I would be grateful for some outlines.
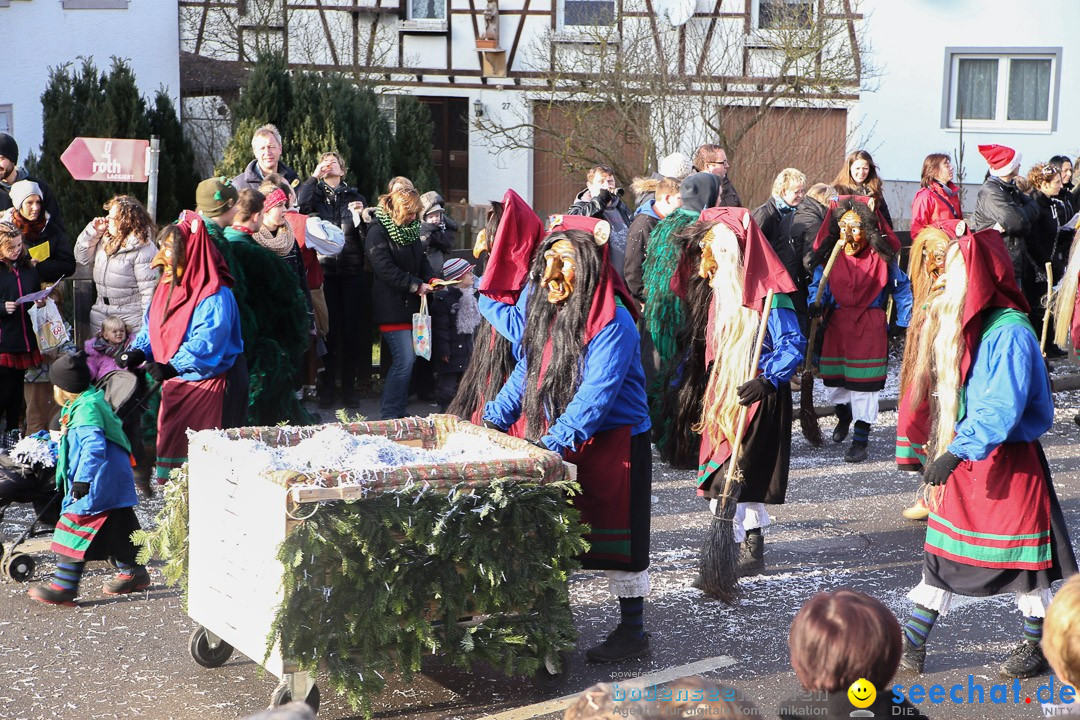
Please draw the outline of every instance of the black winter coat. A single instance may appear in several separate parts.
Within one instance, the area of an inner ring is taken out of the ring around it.
[[[352,214],[348,207],[350,203],[358,201],[366,204],[366,198],[356,189],[342,183],[336,188],[332,188],[320,179],[311,178],[299,186],[297,196],[300,212],[309,215],[314,215],[341,228],[345,237],[344,247],[338,256],[320,258],[320,262],[326,275],[337,275],[354,276],[362,273],[364,266],[364,239],[363,228],[354,223]]]
[[[632,296],[640,303],[644,303],[646,299],[643,278],[643,265],[647,254],[649,242],[652,230],[659,224],[659,218],[649,211],[643,211],[636,214],[628,232],[627,248],[624,263],[624,276],[625,282]]]
[[[1007,183],[994,176],[989,176],[982,185],[977,196],[975,209],[970,218],[970,224],[976,232],[990,228],[999,223],[1004,229],[1002,233],[1006,247],[1012,260],[1015,275],[1018,285],[1022,284],[1025,265],[1031,265],[1027,247],[1027,238],[1038,215],[1038,210],[1035,200],[1023,193],[1011,182]]]
[[[806,196],[796,208],[790,230],[793,243],[802,261],[803,266],[809,273],[809,266],[813,252],[814,242],[819,231],[826,218],[828,211],[827,207],[813,198]]]
[[[741,200],[732,182],[726,174],[720,181],[720,189],[718,198],[717,207],[742,207]]]
[[[1033,198],[1039,213],[1033,220],[1031,230],[1028,235],[1028,250],[1037,270],[1044,272],[1045,263],[1051,260],[1058,234],[1058,217],[1060,205],[1051,198],[1040,192],[1036,191]],[[1068,218],[1064,218],[1061,222],[1067,222]]]
[[[801,252],[792,235],[794,212],[783,213],[777,208],[774,198],[770,197],[765,203],[752,211],[753,218],[760,228],[786,269],[793,282],[800,291],[805,291],[808,285],[809,279],[803,265]]]
[[[0,353],[14,353],[31,352],[37,348],[36,338],[28,312],[30,303],[17,305],[15,313],[9,314],[4,311],[3,304],[40,289],[41,278],[36,268],[27,261],[24,265],[9,268],[6,263],[0,262]]]
[[[256,160],[252,160],[246,167],[244,171],[232,179],[232,184],[236,187],[238,191],[245,189],[257,190],[265,178],[258,169]],[[299,183],[299,177],[296,171],[279,161],[277,172],[280,175],[291,185],[295,188]]]
[[[429,304],[432,321],[432,339],[433,343],[432,362],[437,372],[464,372],[468,365],[471,357],[474,337],[472,333],[466,334],[457,331],[457,315],[460,302],[463,296],[463,291],[457,288],[449,288],[432,294]],[[445,356],[450,359],[446,364],[442,360]],[[471,287],[468,292],[475,292]]]
[[[48,242],[48,258],[40,261],[36,264],[36,270],[41,279],[47,282],[55,282],[64,276],[71,277],[77,268],[72,244],[62,226],[55,222],[50,215],[40,235],[32,240],[24,236],[25,248],[32,255],[36,248],[44,252],[43,246]]]
[[[376,325],[411,323],[413,314],[420,311],[420,297],[416,291],[420,284],[428,282],[435,276],[419,239],[408,245],[401,245],[391,239],[385,227],[377,220],[368,227],[365,245],[367,256],[373,270],[374,278],[372,293],[372,316]]]

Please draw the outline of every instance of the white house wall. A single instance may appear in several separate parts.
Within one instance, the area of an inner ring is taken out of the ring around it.
[[[1019,2],[1007,0],[871,0],[865,4],[867,33],[872,49],[872,62],[883,71],[876,90],[865,92],[849,116],[853,145],[870,151],[886,182],[886,197],[895,218],[902,217],[901,227],[907,228],[911,201],[918,186],[924,156],[933,152],[958,153],[959,131],[942,127],[942,106],[947,97],[946,48],[1031,48],[1061,47],[1056,131],[1044,132],[994,130],[977,132],[965,127],[964,173],[970,187],[965,190],[965,209],[973,208],[976,187],[982,182],[987,165],[976,149],[979,144],[998,143],[1019,149],[1023,155],[1023,172],[1032,164],[1062,153],[1075,158],[1080,148],[1075,120],[1080,114],[1080,94],[1075,92],[1079,82],[1075,40],[1080,21],[1080,2]]]
[[[20,146],[21,160],[31,151],[38,152],[43,135],[40,97],[47,87],[50,68],[69,63],[79,66],[81,57],[91,58],[100,71],[108,71],[113,56],[127,60],[133,70],[140,92],[150,98],[163,86],[179,109],[179,44],[178,3],[174,0],[131,0],[127,9],[64,9],[60,0],[39,0],[32,2],[12,2],[8,7],[0,7],[0,26],[3,30],[5,63],[0,83],[0,105],[11,104],[13,112],[13,134]]]

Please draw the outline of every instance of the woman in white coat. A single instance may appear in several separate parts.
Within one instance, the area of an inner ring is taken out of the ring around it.
[[[150,266],[157,250],[153,240],[155,227],[146,210],[133,196],[118,196],[106,203],[107,216],[96,218],[89,223],[78,238],[75,248],[76,261],[80,264],[92,266],[97,298],[90,312],[90,323],[93,334],[97,334],[105,317],[110,315],[122,317],[132,336],[140,329],[158,281],[158,271]]]

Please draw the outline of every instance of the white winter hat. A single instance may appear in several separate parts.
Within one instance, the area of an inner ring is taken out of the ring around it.
[[[690,159],[684,154],[680,152],[675,152],[660,159],[658,163],[658,174],[681,181],[691,173],[693,168]]]

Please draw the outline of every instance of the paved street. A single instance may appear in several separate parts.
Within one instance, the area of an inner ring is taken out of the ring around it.
[[[394,682],[376,705],[377,718],[562,717],[558,696],[576,692],[598,681],[620,681],[643,675],[656,682],[696,671],[736,687],[768,717],[774,717],[779,700],[795,695],[797,684],[789,666],[786,641],[790,621],[801,604],[816,591],[848,586],[880,597],[902,620],[909,607],[903,595],[918,581],[924,525],[902,520],[898,511],[912,501],[917,483],[912,477],[895,471],[891,458],[896,413],[883,413],[871,437],[871,460],[855,467],[842,462],[845,445],[811,449],[796,435],[788,504],[778,509],[766,545],[767,575],[743,582],[742,606],[732,609],[707,600],[690,586],[708,517],[692,490],[691,474],[657,465],[654,482],[652,594],[646,605],[646,624],[653,634],[652,657],[616,667],[585,665],[583,650],[601,639],[616,621],[615,606],[598,574],[583,574],[573,579],[572,594],[581,633],[571,680],[559,694],[537,695],[526,678],[507,678],[483,667],[470,676],[433,658],[410,684]],[[175,590],[158,585],[137,598],[104,598],[99,588],[109,568],[93,565],[85,579],[81,608],[43,608],[25,597],[26,586],[0,581],[0,716],[11,718],[159,718],[226,720],[264,708],[277,681],[248,658],[236,655],[220,669],[203,669],[187,653],[191,626]],[[964,603],[940,621],[931,638],[924,685],[966,683],[970,674],[990,692],[998,664],[1020,636],[1020,618],[1010,598]],[[1073,528],[1080,528],[1080,429],[1072,422],[1080,397],[1075,391],[1057,394],[1057,424],[1044,440],[1065,514]],[[1033,718],[1041,715],[1033,693],[1049,676],[1021,683],[1020,705],[923,705],[931,718]],[[320,719],[357,717],[342,700],[324,689]],[[414,403],[410,410],[424,414],[433,408]],[[144,516],[160,507],[159,501],[146,504]],[[369,402],[360,412],[376,413]]]

